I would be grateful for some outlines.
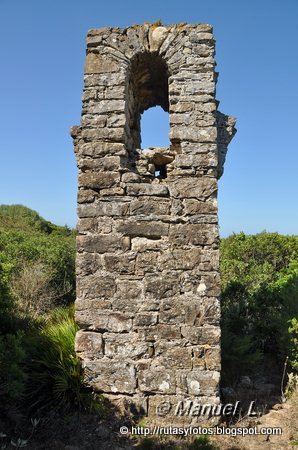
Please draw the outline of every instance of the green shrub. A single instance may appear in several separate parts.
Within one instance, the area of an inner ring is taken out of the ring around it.
[[[208,436],[198,436],[194,441],[189,447],[190,450],[219,450],[219,449],[215,444],[211,443]]]
[[[2,405],[10,402],[14,402],[21,397],[23,393],[26,376],[22,367],[25,356],[25,352],[23,346],[23,332],[19,331],[15,335],[11,334],[7,334],[3,336],[0,335],[0,396]]]
[[[243,335],[235,333],[229,328],[230,324],[228,320],[226,320],[222,327],[222,339],[221,343],[222,349],[222,383],[225,385],[236,385],[242,375],[252,374],[259,369],[262,359],[262,353],[260,349],[256,348],[253,342],[253,337],[248,335]]]
[[[66,227],[59,227],[44,220],[34,211],[19,205],[0,205],[0,392],[2,403],[7,403],[14,407],[24,406],[27,411],[28,401],[32,410],[52,405],[54,408],[75,406],[81,408],[92,403],[92,397],[83,384],[83,372],[74,350],[74,337],[77,329],[73,317],[73,311],[67,310],[55,311],[49,314],[52,308],[59,304],[65,305],[73,300],[75,289],[75,273],[74,269],[75,253],[75,244],[74,233]]]
[[[50,234],[54,234],[64,236],[69,236],[74,232],[66,226],[59,226],[52,223],[43,219],[37,212],[25,206],[16,204],[17,205],[0,205],[0,227],[4,229],[11,230],[13,229],[34,232],[40,232]]]
[[[11,269],[11,264],[8,263],[3,252],[0,252],[0,335],[2,334],[8,333],[12,331],[13,313],[13,302],[10,291],[9,286],[9,281]]]
[[[73,308],[55,310],[45,323],[42,325],[38,334],[34,334],[27,339],[28,352],[30,352],[30,360],[27,364],[26,371],[28,378],[26,393],[26,404],[28,403],[31,409],[42,411],[46,408],[67,410],[75,407],[76,409],[95,408],[100,405],[95,400],[90,390],[85,387],[84,382],[84,374],[78,357],[75,352],[74,345],[75,334],[78,328],[74,321],[73,314]]]
[[[292,397],[295,392],[297,392],[298,388],[298,375],[290,372],[289,374],[288,372],[288,380],[285,389],[284,393],[286,398],[288,398]]]
[[[20,205],[0,205],[0,254],[5,255],[6,264],[9,264],[9,271],[11,279],[11,285],[19,303],[28,304],[26,297],[30,285],[27,273],[31,274],[32,282],[36,286],[47,283],[44,292],[49,292],[49,297],[54,298],[56,305],[64,305],[73,301],[75,293],[75,272],[74,268],[75,258],[75,233],[66,227],[60,227],[44,220],[34,211]],[[44,297],[42,303],[46,303],[48,299]]]
[[[292,368],[298,372],[298,320],[295,316],[295,318],[293,318],[289,321],[290,325],[288,330],[290,335],[289,342],[289,351],[290,357],[289,362],[292,367]]]
[[[298,316],[298,236],[282,236],[275,233],[262,233],[251,236],[239,233],[221,241],[221,261],[220,265],[222,284],[222,340],[223,380],[234,383],[241,374],[251,374],[262,360],[261,355],[268,353],[274,354],[281,365],[289,351],[289,342],[288,321],[292,318]]]

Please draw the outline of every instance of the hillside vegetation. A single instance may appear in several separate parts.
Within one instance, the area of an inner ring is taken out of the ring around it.
[[[1,403],[0,419],[8,415],[16,408],[23,413],[30,415],[45,411],[77,407],[85,407],[91,399],[83,384],[83,372],[74,350],[74,339],[77,328],[73,316],[73,304],[75,296],[75,232],[67,227],[61,227],[44,220],[38,213],[20,205],[1,205],[0,210],[0,384]]]
[[[289,357],[289,367],[298,370],[298,322],[298,236],[283,236],[276,233],[262,233],[255,235],[247,235],[240,233],[221,240],[221,261],[220,265],[222,285],[222,358],[223,370],[222,374],[223,382],[227,384],[235,384],[241,376],[253,373],[263,364],[266,356],[273,358],[281,370],[286,358]]]

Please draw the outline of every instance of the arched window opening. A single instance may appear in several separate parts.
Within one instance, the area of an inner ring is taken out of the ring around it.
[[[165,165],[169,163],[161,154],[164,147],[169,147],[169,102],[168,79],[169,75],[167,65],[163,58],[155,52],[144,52],[136,55],[132,58],[130,67],[129,80],[127,95],[127,146],[134,160],[139,150],[144,149],[152,148],[157,150],[157,154],[152,155],[151,162],[154,168],[154,176],[157,178],[167,178],[167,169]]]
[[[144,149],[169,147],[169,133],[170,129],[169,124],[169,113],[164,111],[160,106],[156,106],[148,109],[141,115],[141,149],[144,150]],[[163,179],[167,178],[167,169],[166,165],[162,161],[158,161],[154,163],[155,167],[154,175],[156,178]]]
[[[132,150],[141,148],[141,123],[140,125],[141,116],[145,111],[153,107],[160,106],[165,112],[169,112],[168,77],[168,71],[166,63],[161,56],[155,53],[146,52],[135,55],[131,62],[128,96],[129,100],[128,109],[129,118],[128,122],[129,130],[129,145]],[[142,148],[145,148],[143,142]]]
[[[169,124],[169,113],[164,111],[160,106],[156,106],[149,109],[145,111],[141,116],[141,148],[143,149],[151,147],[169,147],[169,133],[170,129]]]

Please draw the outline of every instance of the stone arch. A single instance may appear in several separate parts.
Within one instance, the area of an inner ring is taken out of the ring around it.
[[[134,55],[131,60],[128,75],[128,90],[126,99],[126,103],[128,142],[128,150],[133,150],[141,148],[141,135],[140,118],[142,113],[149,108],[156,106],[161,106],[165,112],[169,112],[169,88],[168,84],[169,74],[168,67],[165,59],[156,52],[150,52],[146,51]]]

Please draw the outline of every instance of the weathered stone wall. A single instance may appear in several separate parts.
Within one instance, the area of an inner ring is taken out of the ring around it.
[[[158,404],[168,400],[174,405],[179,399],[200,398],[201,402],[217,403],[220,372],[220,318],[219,297],[220,291],[217,204],[217,179],[222,173],[227,146],[234,133],[234,119],[218,112],[215,97],[216,78],[212,29],[209,25],[153,26],[145,24],[124,29],[106,28],[92,30],[88,33],[81,126],[72,128],[79,175],[78,211],[76,319],[81,328],[77,335],[76,348],[83,361],[90,384],[113,400],[126,399],[154,418]],[[170,116],[170,148],[140,149],[140,115],[146,109],[159,104]]]

